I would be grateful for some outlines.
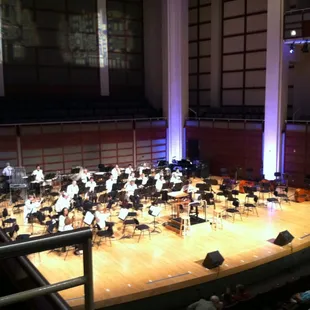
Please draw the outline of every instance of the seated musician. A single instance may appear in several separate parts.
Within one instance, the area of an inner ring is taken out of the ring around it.
[[[134,171],[131,164],[129,164],[127,168],[125,170],[125,174],[131,175]]]
[[[76,199],[78,195],[79,191],[79,188],[76,181],[75,180],[71,182],[73,183],[69,185],[68,184],[67,190],[67,194],[68,194],[70,199]]]
[[[110,193],[112,191],[113,185],[114,184],[116,183],[116,180],[114,180],[112,173],[109,178],[106,182],[106,187],[107,193]]]
[[[27,200],[25,201],[24,212],[24,223],[25,225],[28,224],[28,219],[31,214],[34,215],[36,214],[42,202],[33,195],[29,195]]]
[[[148,167],[147,163],[144,163],[143,165],[139,167],[139,175],[141,175],[142,174],[144,170],[150,169],[150,167]]]
[[[90,196],[85,195],[85,199],[82,204],[82,207],[85,212],[86,214],[86,212],[91,210],[92,209],[94,204],[93,203],[89,197]]]
[[[118,165],[114,165],[116,166],[112,169],[111,173],[114,181],[116,182],[121,173],[121,171]]]
[[[82,183],[86,184],[91,177],[90,174],[87,169],[84,169],[81,175],[81,179]]]
[[[127,182],[124,187],[124,188],[126,191],[127,199],[129,198],[130,200],[133,196],[134,198],[134,193],[137,188],[137,186],[133,180],[132,180],[128,182]]]
[[[186,193],[188,193],[191,200],[192,200],[193,193],[197,190],[192,184],[191,180],[187,180],[181,190]]]
[[[113,205],[115,202],[113,199],[112,195],[108,195],[107,204],[106,208],[109,210],[111,210],[113,206]]]
[[[109,222],[110,214],[108,209],[103,207],[104,206],[100,205],[97,207],[97,211],[95,213],[96,225],[99,230],[103,230],[103,229],[107,228],[107,230],[112,232],[112,234],[111,238],[114,238],[113,228],[114,224],[113,222]]]
[[[154,179],[157,180],[162,176],[164,176],[164,172],[165,171],[161,170],[155,175]]]
[[[91,201],[95,203],[97,202],[96,185],[97,187],[95,180],[94,182],[94,178],[91,177],[89,181],[87,182],[85,186],[88,190],[85,197],[87,196],[89,199]]]
[[[145,186],[147,184],[148,178],[143,172],[139,177],[138,180],[142,180],[142,186]]]
[[[128,177],[128,181],[135,181],[136,180],[135,173],[136,172],[132,172]]]
[[[181,178],[182,174],[180,177],[180,171],[179,173],[176,171],[172,173],[171,177],[170,182],[176,184],[176,183],[180,183],[182,182]]]
[[[69,214],[69,210],[68,208],[64,208],[62,211],[60,217],[59,215],[59,220],[58,231],[62,232],[65,231],[73,230],[73,225],[74,217],[70,217]]]
[[[69,196],[66,192],[62,192],[55,205],[55,210],[58,214],[59,213],[65,208],[69,209],[70,207],[70,200]]]
[[[162,190],[163,184],[166,183],[166,182],[163,175],[161,175],[157,180],[155,186],[157,192],[161,192]]]

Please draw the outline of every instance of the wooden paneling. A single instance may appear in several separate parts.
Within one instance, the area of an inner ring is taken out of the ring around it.
[[[200,159],[209,161],[211,173],[218,176],[220,172],[220,168],[226,168],[231,171],[238,167],[243,169],[243,171],[248,168],[253,168],[255,176],[259,176],[262,163],[262,125],[260,124],[253,126],[253,124],[241,123],[217,122],[207,122],[201,121],[198,127],[190,126],[186,126],[186,131],[187,139],[199,140],[200,154]]]
[[[307,125],[298,125],[288,124],[286,127],[285,138],[284,171],[292,176],[290,182],[292,186],[300,187],[304,186],[304,179],[306,174],[310,174],[310,162],[309,158],[310,154],[310,135]]]

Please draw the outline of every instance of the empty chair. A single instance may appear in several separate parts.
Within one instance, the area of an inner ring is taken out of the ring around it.
[[[284,201],[289,203],[290,205],[290,201],[288,197],[288,188],[286,187],[282,193],[278,192],[279,191],[274,191],[274,196],[280,200],[280,202]]]
[[[134,219],[135,225],[135,229],[134,227],[133,236],[132,234],[133,238],[137,229],[140,232],[138,240],[139,243],[140,240],[142,235],[144,236],[145,231],[148,231],[149,237],[150,240],[151,238],[151,234],[150,227],[148,225],[144,224],[140,224],[138,220],[136,219]]]
[[[243,220],[242,217],[241,213],[239,207],[240,209],[240,205],[239,200],[235,199],[232,203],[233,207],[232,208],[228,208],[224,211],[226,211],[226,215],[230,214],[232,215],[233,223],[235,220],[235,215],[237,214],[239,215],[241,220]]]
[[[259,216],[258,214],[257,207],[258,197],[255,195],[253,198],[253,203],[249,202],[250,198],[248,198],[244,204],[244,212],[246,212],[248,217],[250,211],[255,210],[257,216]]]
[[[272,194],[274,194],[274,197],[267,198],[267,207],[269,203],[270,205],[271,203],[271,207],[273,208],[277,205],[279,206],[282,211],[281,201],[277,198],[276,197],[277,192],[276,191]]]

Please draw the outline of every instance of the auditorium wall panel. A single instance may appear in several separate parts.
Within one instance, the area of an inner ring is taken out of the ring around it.
[[[310,154],[310,136],[309,129],[307,124],[286,124],[285,138],[284,167],[285,172],[291,175],[290,182],[291,186],[300,187],[304,186],[304,179],[307,174],[310,174],[310,168],[309,166],[310,162],[309,158]]]
[[[6,163],[9,162],[12,166],[16,166],[18,162],[17,146],[16,135],[16,129],[15,125],[10,127],[0,127],[0,142],[1,140],[0,147],[0,167],[5,167]]]
[[[209,161],[211,174],[219,175],[221,168],[226,168],[232,171],[237,168],[242,168],[243,171],[248,168],[253,168],[255,176],[259,176],[262,163],[262,124],[260,123],[232,122],[205,121],[195,122],[187,123],[186,132],[187,140],[199,140],[200,159]]]

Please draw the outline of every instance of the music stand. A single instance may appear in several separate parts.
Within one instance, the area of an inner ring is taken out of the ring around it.
[[[126,220],[127,217],[129,213],[129,209],[125,208],[121,208],[119,213],[118,218],[122,221],[124,226],[123,231],[123,236],[119,239],[129,239],[133,236],[131,235],[126,235],[125,232],[125,228],[127,224],[130,225],[134,225],[135,223],[136,222],[132,219],[133,220]]]
[[[161,208],[157,206],[151,206],[149,211],[149,215],[153,216],[153,221],[149,224],[153,224],[153,231],[152,229],[151,233],[160,233],[162,232],[160,228],[157,226],[156,225],[156,224],[160,224],[156,221],[156,217],[158,217],[161,211]]]

